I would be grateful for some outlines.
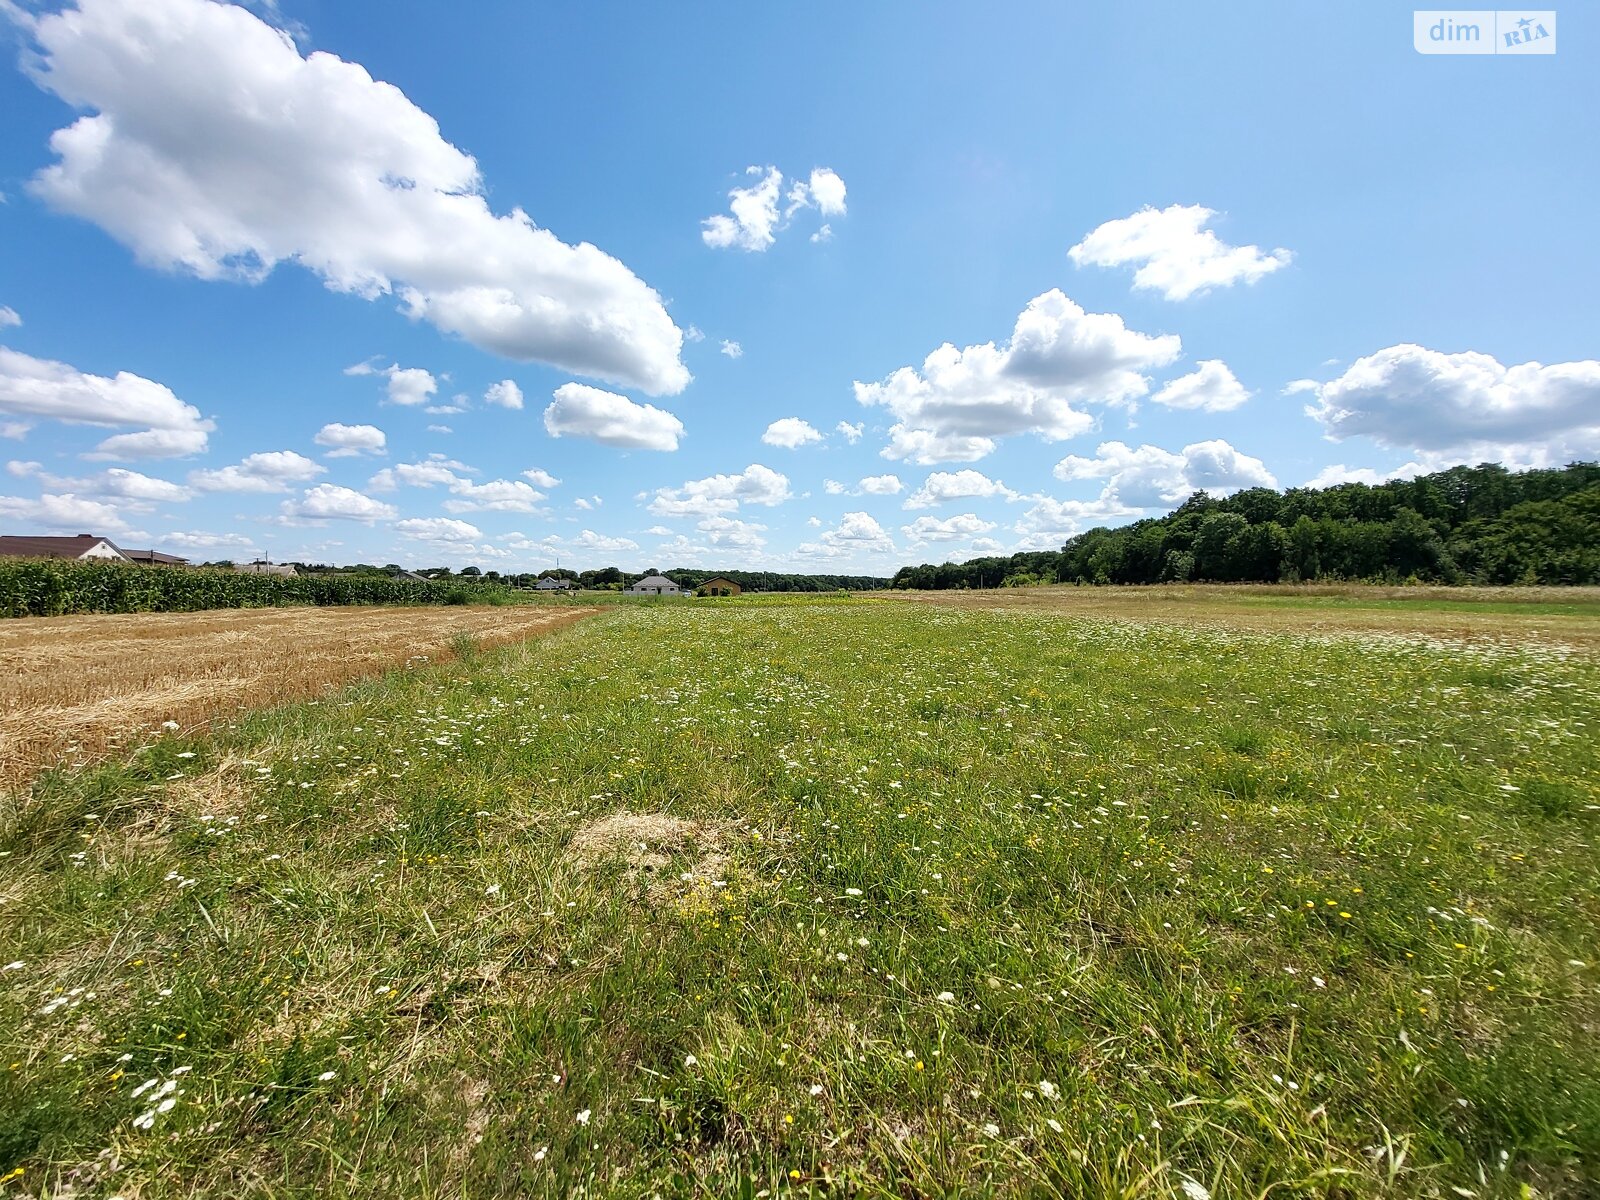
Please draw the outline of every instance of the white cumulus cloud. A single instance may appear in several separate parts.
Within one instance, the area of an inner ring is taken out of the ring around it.
[[[672,414],[648,404],[639,404],[623,396],[578,383],[567,383],[553,393],[554,401],[544,411],[544,426],[552,437],[579,437],[617,448],[674,451],[685,431],[682,422]]]
[[[823,216],[845,216],[847,187],[841,177],[830,168],[815,168],[806,183],[795,182],[789,196],[791,205],[815,206]]]
[[[763,443],[782,448],[795,449],[808,444],[823,442],[823,435],[806,421],[796,417],[786,417],[774,421],[768,425],[761,438]]]
[[[199,470],[189,473],[189,483],[196,489],[207,492],[273,493],[291,491],[293,485],[305,482],[327,471],[322,465],[293,451],[276,451],[250,454],[239,463],[216,469]]]
[[[379,491],[391,491],[400,485],[427,488],[438,484],[448,486],[458,482],[457,470],[464,469],[461,464],[446,460],[431,460],[422,462],[398,464],[391,468],[385,468],[374,475],[368,482],[369,489]]]
[[[1151,397],[1153,402],[1170,408],[1211,412],[1229,411],[1243,405],[1253,394],[1242,386],[1224,361],[1212,359],[1199,362],[1196,371],[1168,382]]]
[[[383,455],[387,452],[386,436],[383,430],[371,425],[348,425],[340,423],[331,423],[323,426],[312,440],[318,445],[328,448],[327,458],[355,457],[362,455]]]
[[[999,437],[1029,433],[1054,441],[1079,435],[1093,426],[1094,418],[1074,405],[1081,403],[1117,404],[1144,396],[1150,385],[1145,372],[1176,360],[1182,345],[1177,335],[1152,336],[1128,329],[1118,314],[1089,314],[1057,289],[1035,297],[1017,319],[1010,341],[1001,347],[991,342],[959,349],[947,343],[928,355],[920,370],[904,366],[879,383],[854,383],[856,399],[864,405],[884,407],[896,418],[884,456],[926,464],[977,460],[992,452]]]
[[[995,529],[995,523],[983,520],[975,514],[969,513],[941,519],[930,516],[919,517],[909,524],[901,527],[903,534],[913,546],[931,542],[954,541],[974,538]]]
[[[1087,529],[1140,515],[1138,510],[1103,495],[1095,500],[1059,500],[1046,496],[1038,497],[1013,526],[1020,539],[1021,547],[1027,549],[1054,548]]]
[[[782,192],[784,176],[776,167],[750,166],[744,174],[754,182],[729,190],[729,213],[710,216],[702,222],[701,240],[712,248],[765,252],[800,210],[814,209],[824,217],[845,216],[847,188],[842,178],[829,167],[814,168],[807,179],[794,181],[786,194]],[[832,237],[831,225],[823,224],[811,237],[812,242],[823,242]],[[785,203],[780,213],[780,196]]]
[[[484,399],[487,404],[514,410],[523,409],[523,395],[519,387],[514,381],[507,379],[491,385],[485,392]]]
[[[586,528],[575,536],[565,538],[555,535],[544,538],[536,544],[554,549],[572,550],[582,552],[613,554],[639,550],[638,544],[629,538],[604,534]]]
[[[119,434],[103,439],[92,452],[85,454],[84,458],[94,460],[129,460],[190,457],[204,452],[208,445],[207,429],[155,429],[133,433]]]
[[[282,516],[292,521],[337,519],[371,523],[378,520],[392,520],[398,513],[393,506],[346,487],[324,483],[306,490],[299,501],[284,501],[281,508]]]
[[[8,306],[0,305],[0,329],[22,325],[22,319],[14,309]]]
[[[721,515],[707,517],[697,522],[696,528],[705,535],[707,542],[712,546],[753,550],[758,550],[766,544],[766,540],[762,535],[767,528],[764,524],[749,522]]]
[[[102,535],[115,534],[128,529],[121,506],[68,493],[64,494],[47,493],[35,499],[0,497],[0,519],[28,528],[30,532],[72,534],[92,532]]]
[[[1400,344],[1355,361],[1340,377],[1317,388],[1317,401],[1306,410],[1334,441],[1365,435],[1381,446],[1421,453],[1429,464],[1494,460],[1517,466],[1555,466],[1600,455],[1600,361],[1584,360],[1548,365],[1532,362],[1508,367],[1481,352],[1443,353],[1412,344]]]
[[[448,512],[499,511],[535,512],[539,501],[545,498],[544,494],[522,480],[495,479],[482,484],[458,478],[449,487],[455,498],[444,502],[443,506]]]
[[[161,545],[189,551],[238,551],[252,559],[260,553],[258,543],[246,535],[198,531],[173,531],[158,539]]]
[[[434,375],[426,369],[413,367],[407,368],[395,364],[385,367],[377,367],[369,362],[362,362],[345,369],[345,374],[361,376],[372,375],[382,376],[387,380],[386,391],[388,402],[398,405],[412,407],[427,405],[437,391],[437,381]]]
[[[681,487],[657,489],[647,508],[652,514],[665,517],[708,516],[736,511],[743,504],[774,506],[792,498],[788,477],[761,464],[752,464],[738,474],[720,474],[684,483]]]
[[[735,248],[751,252],[765,251],[774,241],[774,231],[779,219],[778,206],[783,177],[782,173],[774,167],[763,168],[752,166],[745,172],[757,180],[746,188],[733,188],[728,192],[730,214],[716,214],[702,221],[702,239],[706,245],[715,248]]]
[[[1145,509],[1177,505],[1198,489],[1222,496],[1251,486],[1276,487],[1276,480],[1261,461],[1238,451],[1224,440],[1216,439],[1187,445],[1177,454],[1148,444],[1133,448],[1117,440],[1100,444],[1093,459],[1070,455],[1055,465],[1054,475],[1064,481],[1105,479],[1100,504],[1107,509]]]
[[[148,512],[154,504],[183,502],[192,498],[192,492],[181,485],[123,468],[111,468],[88,477],[64,478],[46,472],[40,463],[12,461],[7,463],[7,472],[16,477],[36,479],[43,490],[55,493],[71,493],[99,499],[113,498],[128,502],[127,506],[131,511]]]
[[[1371,468],[1350,468],[1342,464],[1332,464],[1323,468],[1302,486],[1313,489],[1323,489],[1350,483],[1360,483],[1372,485],[1399,479],[1410,479],[1425,472],[1425,468],[1420,464],[1413,462],[1383,473]]]
[[[213,424],[164,385],[125,371],[110,378],[86,373],[62,362],[37,358],[0,346],[0,414],[106,427],[144,427],[140,432],[115,435],[102,441],[90,458],[139,458],[176,457],[204,452]]]
[[[94,222],[149,264],[212,279],[261,280],[281,261],[296,261],[336,290],[368,298],[395,294],[406,314],[495,353],[660,393],[680,392],[690,378],[680,359],[682,337],[658,295],[621,262],[588,243],[567,245],[517,207],[499,216],[489,208],[476,160],[443,138],[437,122],[392,84],[374,80],[364,67],[320,50],[303,57],[292,38],[241,7],[202,0],[80,0],[74,7],[24,20],[37,50],[28,68],[35,82],[86,113],[50,138],[56,161],[35,175],[29,188],[52,207]]]
[[[845,513],[836,527],[824,531],[815,542],[801,543],[794,552],[801,558],[826,560],[835,559],[851,559],[869,555],[888,553],[894,550],[892,538],[876,519],[866,512],[857,511]]]
[[[411,518],[397,521],[393,525],[394,530],[407,539],[426,542],[469,542],[482,538],[482,532],[475,526],[467,522],[446,518]]]
[[[913,510],[932,507],[954,499],[985,498],[1018,499],[1018,494],[998,480],[992,479],[975,469],[963,469],[953,472],[932,472],[920,487],[907,498],[902,507]]]
[[[370,491],[391,492],[401,485],[422,488],[445,486],[453,497],[442,504],[445,510],[452,513],[495,511],[535,513],[546,495],[524,480],[495,479],[479,484],[459,473],[470,470],[463,464],[439,455],[422,462],[396,464],[375,474],[367,483]],[[523,472],[529,478],[539,476],[558,483],[544,471]]]
[[[1160,211],[1148,206],[1130,216],[1103,223],[1069,250],[1069,256],[1079,267],[1086,264],[1111,267],[1135,264],[1134,288],[1158,291],[1168,300],[1182,300],[1215,288],[1253,282],[1291,263],[1292,252],[1281,248],[1265,253],[1256,245],[1231,246],[1206,227],[1218,213],[1199,205],[1173,205]]]

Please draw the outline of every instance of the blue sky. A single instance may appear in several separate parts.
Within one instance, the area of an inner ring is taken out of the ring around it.
[[[359,3],[85,0],[69,6],[0,0],[7,66],[0,74],[0,527],[6,532],[94,532],[204,558],[253,556],[535,570],[555,564],[857,571],[1056,544],[1082,529],[1165,512],[1191,490],[1376,477],[1486,459],[1542,466],[1600,454],[1597,303],[1600,86],[1592,9],[1562,9],[1556,55],[1422,56],[1412,48],[1412,10],[1389,4],[1034,5],[693,6]]]

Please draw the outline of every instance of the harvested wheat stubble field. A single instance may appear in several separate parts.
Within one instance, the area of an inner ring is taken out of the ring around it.
[[[319,695],[348,681],[393,667],[445,658],[466,646],[493,646],[548,632],[595,610],[590,609],[355,607],[229,610],[190,613],[75,616],[0,621],[0,782],[16,782],[45,767],[83,762],[146,736],[169,719],[183,727],[244,710]]]
[[[44,776],[0,811],[0,1175],[10,1195],[568,1197],[1590,1197],[1600,1192],[1600,806],[1600,659],[1567,641],[1330,633],[1315,610],[1300,631],[875,600],[621,606],[542,639],[378,679],[199,734],[161,737],[122,763]]]

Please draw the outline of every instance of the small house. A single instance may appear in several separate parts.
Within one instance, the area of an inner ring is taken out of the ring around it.
[[[156,551],[152,549],[135,550],[123,548],[119,548],[124,557],[133,562],[145,565],[166,566],[188,566],[189,559],[183,557]]]
[[[631,595],[648,595],[681,597],[686,594],[681,586],[669,578],[659,575],[648,575],[626,588],[625,593]]]
[[[127,562],[132,559],[107,539],[88,534],[73,536],[0,536],[0,557],[49,558],[89,561],[107,560]]]
[[[552,576],[544,576],[539,578],[535,586],[535,590],[542,591],[568,590],[576,586],[573,580]]]
[[[738,596],[742,590],[738,583],[728,578],[719,576],[702,581],[696,590],[700,596]]]

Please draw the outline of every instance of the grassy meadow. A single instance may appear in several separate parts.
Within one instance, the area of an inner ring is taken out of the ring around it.
[[[1600,1194],[1600,781],[1596,733],[1600,662],[1587,646],[1516,637],[1516,617],[1499,617],[1496,638],[1240,626],[879,599],[620,605],[543,638],[357,683],[330,698],[264,711],[203,736],[161,735],[124,762],[43,777],[0,808],[0,1196],[654,1196],[1579,1197]]]

